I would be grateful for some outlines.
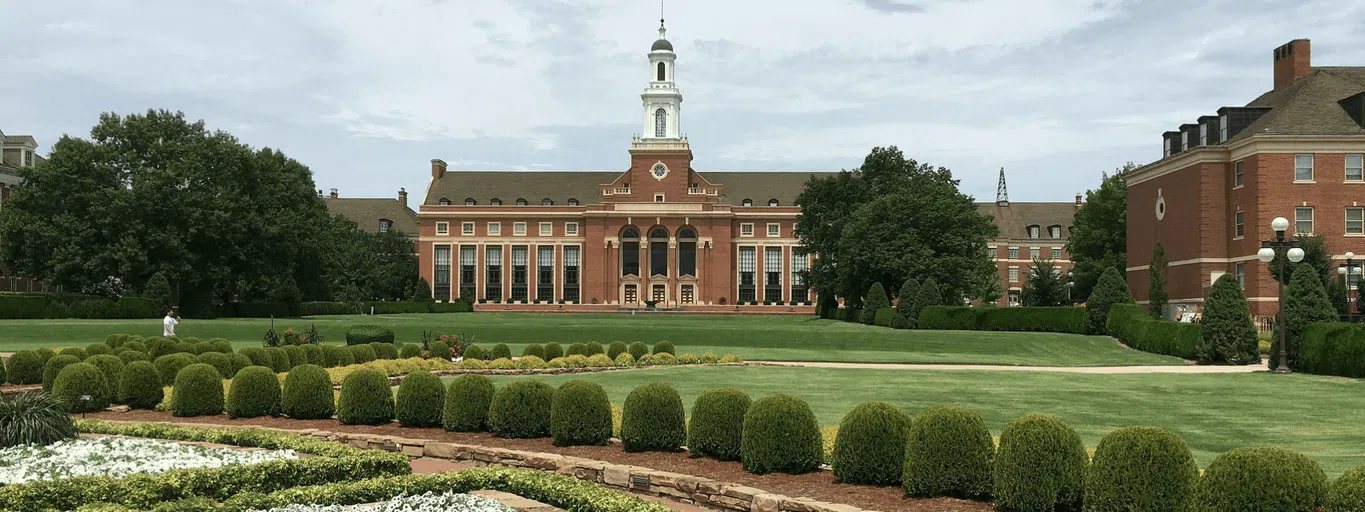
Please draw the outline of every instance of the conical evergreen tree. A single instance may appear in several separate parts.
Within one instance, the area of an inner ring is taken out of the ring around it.
[[[1287,365],[1291,370],[1297,369],[1300,352],[1300,337],[1308,325],[1319,322],[1330,322],[1338,320],[1336,313],[1329,300],[1323,285],[1320,272],[1312,265],[1302,263],[1294,268],[1293,274],[1285,291],[1285,316],[1284,325],[1277,325],[1277,329],[1285,329]],[[1272,340],[1269,365],[1270,370],[1277,369],[1279,362],[1279,337],[1277,332]]]
[[[875,282],[870,288],[864,302],[863,308],[860,319],[860,323],[869,325],[874,324],[877,309],[890,307],[890,301],[886,293],[884,288],[880,282]]]
[[[1113,304],[1122,303],[1134,303],[1131,293],[1124,279],[1115,268],[1109,267],[1102,274],[1086,303],[1086,312],[1085,329],[1087,334],[1105,334],[1108,315]]]
[[[1164,310],[1168,302],[1168,293],[1166,289],[1168,262],[1163,246],[1159,243],[1154,246],[1149,268],[1149,289],[1148,293],[1149,311],[1155,319],[1163,319]]]
[[[1212,286],[1206,301],[1201,322],[1201,338],[1197,353],[1198,361],[1203,364],[1215,363],[1248,364],[1258,361],[1256,332],[1247,302],[1236,277],[1230,274],[1223,274]]]
[[[906,279],[899,291],[896,306],[896,313],[893,319],[892,327],[898,329],[909,329],[917,327],[917,322],[918,318],[915,313],[914,304],[918,297],[919,283],[915,278],[911,277]]]
[[[173,307],[172,296],[172,291],[169,282],[162,272],[157,272],[152,275],[143,290],[143,297],[147,298],[156,303],[159,310],[158,312],[163,314],[168,311]]]
[[[921,285],[916,295],[916,299],[912,305],[913,309],[910,313],[914,318],[918,319],[924,307],[942,305],[942,295],[940,291],[937,282],[933,277],[928,277]]]

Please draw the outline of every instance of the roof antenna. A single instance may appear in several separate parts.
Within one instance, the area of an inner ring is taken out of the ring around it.
[[[661,19],[660,17],[659,39],[665,39],[666,30],[664,26],[664,20],[665,22],[664,13],[664,0],[660,0],[660,11]]]
[[[1004,170],[1003,166],[1000,170],[997,192],[997,200],[996,202],[998,206],[1009,206],[1009,201]]]

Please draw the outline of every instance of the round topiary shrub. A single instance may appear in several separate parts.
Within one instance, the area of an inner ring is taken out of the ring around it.
[[[289,359],[289,369],[302,364],[307,364],[307,357],[301,346],[293,345],[284,345],[286,346],[279,347],[285,352]]]
[[[543,360],[549,361],[565,356],[562,346],[558,343],[552,342],[544,345],[544,353]]]
[[[442,422],[443,428],[448,431],[467,432],[487,431],[489,410],[496,390],[492,382],[486,375],[466,374],[455,378],[446,389]]]
[[[201,353],[205,347],[196,342],[192,343],[187,341],[182,341],[175,344],[173,351],[176,353],[186,353],[194,355],[197,355]]]
[[[375,342],[383,342],[392,343],[395,338],[393,331],[386,327],[375,325],[354,325],[346,330],[346,341],[347,345],[360,345]]]
[[[685,353],[678,356],[677,357],[678,364],[683,365],[694,365],[700,363],[700,358],[694,354],[689,353]]]
[[[59,372],[52,387],[52,395],[62,401],[65,410],[74,413],[83,413],[105,410],[110,404],[110,386],[102,371],[92,363],[78,362],[63,367]]]
[[[523,356],[514,362],[517,369],[541,369],[546,367],[546,362],[537,356],[530,355],[528,356]]]
[[[614,361],[609,358],[604,354],[598,353],[587,358],[587,366],[593,368],[601,368],[614,366]]]
[[[1199,510],[1207,512],[1240,512],[1250,510],[1289,511],[1313,511],[1322,504],[1327,492],[1327,477],[1318,464],[1302,454],[1281,448],[1269,447],[1247,447],[1230,450],[1216,457],[1205,470],[1200,481]]]
[[[117,356],[125,365],[135,361],[145,361],[150,362],[151,360],[148,353],[126,349],[121,349]]]
[[[462,356],[463,359],[470,360],[470,359],[477,360],[482,360],[486,359],[485,351],[479,346],[471,344],[464,349]]]
[[[515,363],[510,359],[506,358],[500,358],[487,362],[487,369],[506,370],[515,369],[516,367]]]
[[[52,350],[48,348],[40,348],[33,351],[40,357],[43,364],[44,364],[53,357],[57,354]]]
[[[653,356],[649,354],[644,354],[634,361],[634,366],[649,366],[653,365]],[[632,355],[628,353],[627,356]]]
[[[230,370],[230,374],[234,376],[243,369],[250,366],[255,366],[248,357],[239,353],[235,353],[228,355]]]
[[[553,444],[557,446],[605,445],[611,437],[613,424],[610,400],[602,387],[597,383],[579,380],[563,383],[553,394],[550,415],[550,427]]]
[[[913,417],[907,442],[902,481],[909,496],[948,496],[960,498],[982,498],[990,495],[992,486],[992,465],[995,449],[990,433],[983,418],[973,410],[958,406],[933,406]]]
[[[665,353],[653,354],[650,358],[650,364],[654,366],[673,366],[679,364],[679,360],[670,353],[664,352]]]
[[[652,354],[656,355],[664,353],[676,356],[675,348],[672,342],[666,341],[660,341],[654,345]]]
[[[87,352],[83,348],[77,347],[66,347],[57,352],[57,355],[66,355],[73,356],[82,361],[88,357]]]
[[[565,356],[580,355],[585,355],[586,349],[586,345],[583,343],[573,343],[568,346],[565,352]]]
[[[514,382],[495,392],[489,409],[488,424],[491,431],[501,437],[510,438],[537,438],[550,436],[550,413],[555,389],[542,381],[523,380]]]
[[[288,371],[291,367],[291,361],[287,352],[282,347],[266,347],[265,352],[269,358],[269,362],[268,366],[272,368],[276,373],[283,373]]]
[[[686,445],[692,453],[725,461],[740,461],[742,436],[745,415],[752,402],[747,394],[737,389],[723,388],[708,390],[697,397],[693,407],[690,421],[687,426],[687,436]],[[617,356],[629,358],[630,354],[622,353]]]
[[[442,422],[445,389],[439,378],[426,371],[419,370],[410,373],[403,378],[397,391],[396,408],[396,416],[401,426],[417,428],[439,426]]]
[[[1332,483],[1327,493],[1324,504],[1324,511],[1329,512],[1353,512],[1365,510],[1365,466],[1358,466],[1348,470]]]
[[[116,397],[119,380],[125,365],[122,360],[115,356],[106,354],[101,354],[97,355],[93,355],[86,359],[84,363],[92,364],[100,370],[104,377],[109,390],[109,396],[111,400]]]
[[[164,387],[158,372],[151,362],[145,361],[134,361],[127,364],[124,368],[120,379],[117,396],[117,401],[128,406],[133,409],[153,409],[164,400]]]
[[[335,403],[332,383],[328,374],[321,366],[306,364],[291,369],[284,380],[281,401],[281,412],[293,419],[329,419],[335,414]]]
[[[184,367],[175,377],[170,406],[172,415],[178,417],[189,417],[222,414],[225,401],[223,379],[212,365],[195,363]]]
[[[650,353],[649,347],[645,343],[636,341],[632,343],[628,346],[627,351],[637,362],[641,357]]]
[[[741,462],[747,471],[760,474],[775,472],[798,474],[818,470],[823,458],[823,442],[817,421],[806,403],[799,398],[784,394],[775,394],[755,400],[745,413],[741,441]]]
[[[43,368],[42,379],[42,389],[51,393],[53,384],[60,371],[65,367],[69,365],[79,363],[79,359],[72,355],[57,355],[48,360]]]
[[[583,355],[590,357],[595,355],[606,354],[601,343],[595,341],[591,341],[584,345],[584,351]]]
[[[310,344],[306,344],[299,347],[303,352],[305,356],[305,362],[301,364],[310,364],[320,366],[324,365],[326,361],[322,348],[318,345]],[[295,365],[296,367],[300,365]]]
[[[231,359],[224,354],[215,352],[205,352],[195,357],[197,363],[208,364],[215,367],[224,378],[228,379],[232,379],[235,374],[233,370]]]
[[[382,373],[369,369],[361,369],[346,376],[342,383],[337,410],[337,420],[344,425],[384,425],[394,420],[394,400],[389,381]],[[362,348],[372,350],[368,345],[352,345],[351,348]]]
[[[447,360],[452,360],[455,356],[450,346],[445,342],[438,341],[430,344],[429,348],[430,356],[431,358]]]
[[[652,383],[635,387],[627,397],[623,405],[622,422],[620,432],[624,449],[628,452],[636,452],[650,450],[678,451],[686,440],[685,414],[680,396],[674,388],[666,384]]]
[[[246,356],[250,359],[252,366],[263,366],[273,368],[273,362],[268,352],[262,347],[248,347],[236,352]]]
[[[342,355],[350,357],[350,353],[346,348],[333,345],[322,345],[321,348],[323,352],[324,361],[323,368],[329,368],[343,366],[341,363]]]
[[[107,335],[105,343],[109,348],[118,348],[131,339],[131,335],[127,334],[112,334],[108,336]]]
[[[1125,512],[1135,510],[1190,510],[1195,503],[1195,493],[1199,474],[1197,465],[1186,442],[1175,433],[1156,427],[1125,427],[1113,431],[1103,437],[1096,448],[1085,480],[1084,507],[1087,512]]]
[[[180,370],[196,362],[196,356],[186,353],[175,353],[158,357],[153,362],[162,380],[163,386],[172,386]]]
[[[231,344],[227,339],[217,338],[206,343],[206,349],[203,351],[211,351],[226,354],[230,354],[234,353]]]
[[[489,359],[501,359],[503,358],[508,359],[512,358],[510,349],[505,343],[498,343],[489,351],[488,356]]]
[[[405,344],[399,349],[398,358],[403,359],[418,358],[422,357],[422,350],[421,346],[414,344]]]
[[[858,405],[844,417],[840,424],[833,452],[832,463],[833,473],[838,480],[846,483],[876,485],[892,485],[901,483],[904,464],[905,446],[911,422],[911,418],[895,406],[882,402],[870,402]]]
[[[44,361],[35,351],[24,350],[13,353],[6,363],[7,382],[20,385],[40,384],[42,380]]]
[[[88,356],[101,355],[112,355],[111,349],[108,345],[102,344],[93,344],[85,347],[85,351]]]
[[[125,343],[117,347],[121,350],[132,350],[145,353],[148,352],[148,346],[143,342],[138,339],[134,339]]]
[[[374,361],[378,358],[373,348],[369,345],[352,345],[347,347],[354,360],[354,364],[361,364]]]
[[[157,338],[148,338],[147,341],[148,352],[153,361],[162,356],[178,352],[177,342],[170,338],[159,337]]]
[[[521,355],[523,358],[529,356],[534,356],[544,361],[545,353],[544,346],[539,344],[529,344],[524,347]]]
[[[1084,491],[1084,478],[1089,458],[1081,439],[1073,429],[1055,417],[1038,414],[1027,414],[1009,422],[1002,432],[993,468],[993,491],[997,506],[1005,510],[1031,511],[1080,510]]]
[[[392,343],[378,342],[374,342],[368,345],[374,350],[377,359],[393,360],[398,357],[398,347]]]
[[[280,383],[273,369],[261,366],[249,366],[241,371],[232,380],[226,400],[226,410],[229,418],[251,418],[263,416],[277,416],[281,410],[281,392]]]
[[[627,346],[624,342],[616,341],[610,344],[606,351],[606,355],[612,359],[615,360],[622,354],[627,352]]]
[[[456,366],[461,369],[487,369],[487,363],[480,359],[464,359]]]

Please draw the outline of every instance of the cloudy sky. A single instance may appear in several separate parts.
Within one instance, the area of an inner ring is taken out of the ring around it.
[[[1006,167],[1012,200],[1067,200],[1125,161],[1144,163],[1160,157],[1161,133],[1226,105],[1243,105],[1272,84],[1271,51],[1292,38],[1311,38],[1317,65],[1365,65],[1365,3],[1340,0],[781,0],[672,0],[666,8],[668,34],[679,55],[677,81],[684,95],[683,130],[691,137],[697,170],[827,171],[856,167],[872,146],[897,145],[913,158],[951,168],[978,199],[992,200],[999,168]],[[625,170],[630,136],[641,131],[639,94],[648,80],[647,50],[657,35],[658,0],[0,0],[0,128],[9,134],[32,134],[46,150],[61,134],[86,137],[101,111],[132,113],[152,108],[179,110],[255,145],[276,147],[312,167],[319,188],[340,188],[342,196],[390,196],[402,185],[418,197],[425,189],[432,157],[463,169]]]

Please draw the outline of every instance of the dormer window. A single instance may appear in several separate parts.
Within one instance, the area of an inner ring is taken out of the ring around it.
[[[1029,225],[1027,228],[1028,235],[1030,239],[1040,239],[1040,227],[1037,225]]]
[[[388,219],[379,219],[378,226],[379,232],[382,233],[388,232],[392,227],[392,221]]]
[[[1199,145],[1203,146],[1208,144],[1208,123],[1203,123],[1205,124],[1200,124],[1200,128]]]
[[[775,199],[770,199],[768,203],[768,206],[773,207],[779,206],[779,202],[778,200],[774,198]]]
[[[543,198],[541,204],[543,206],[553,206],[554,203],[552,199],[548,198]]]
[[[494,198],[490,201],[490,205],[496,206],[500,206],[504,203],[498,198]]]
[[[579,201],[575,198],[570,198],[567,202],[568,207],[569,206],[579,206]]]
[[[1228,114],[1223,114],[1219,116],[1219,142],[1226,142],[1228,138],[1229,123]]]
[[[1049,227],[1049,232],[1050,238],[1057,239],[1061,239],[1061,225],[1053,225]]]
[[[746,198],[741,201],[741,206],[748,207],[753,206],[753,202],[752,199]]]
[[[1181,147],[1182,151],[1189,149],[1189,131],[1181,131]]]
[[[516,206],[527,206],[528,203],[526,199],[522,198],[518,198],[516,201]]]
[[[1164,156],[1170,156],[1172,153],[1172,141],[1170,138],[1166,138],[1164,142]]]
[[[476,200],[472,198],[466,198],[464,202],[465,206],[473,206],[477,204]]]
[[[451,205],[452,203],[450,199],[446,198],[443,197],[438,200],[438,205]]]

